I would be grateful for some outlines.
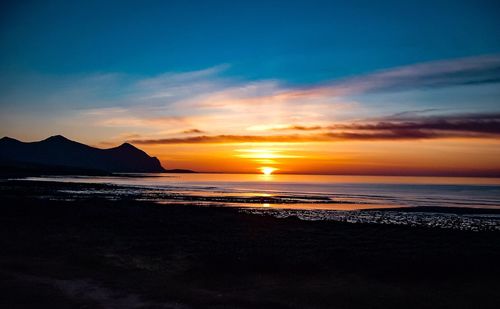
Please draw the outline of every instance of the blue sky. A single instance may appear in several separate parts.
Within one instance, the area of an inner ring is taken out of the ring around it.
[[[226,63],[232,66],[223,74],[248,80],[275,79],[294,84],[315,83],[392,67],[434,60],[447,59],[498,53],[500,49],[500,4],[496,1],[209,1],[15,1],[9,2],[2,3],[0,42],[1,46],[0,71],[5,76],[27,73],[63,74],[113,72],[150,76],[166,72],[196,71]]]

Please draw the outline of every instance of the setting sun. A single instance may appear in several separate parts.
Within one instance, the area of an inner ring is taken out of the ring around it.
[[[263,167],[260,169],[263,174],[266,175],[270,175],[275,171],[278,169],[271,167]]]

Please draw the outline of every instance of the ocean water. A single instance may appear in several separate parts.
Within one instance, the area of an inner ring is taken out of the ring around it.
[[[456,207],[500,209],[500,179],[496,178],[419,177],[364,176],[308,175],[282,175],[278,174],[269,176],[254,174],[125,174],[114,177],[33,177],[28,180],[109,184],[116,185],[113,190],[103,190],[71,192],[75,194],[100,194],[110,197],[124,195],[135,196],[139,199],[153,200],[163,204],[176,203],[187,203],[275,209],[330,210],[354,210],[408,207]]]

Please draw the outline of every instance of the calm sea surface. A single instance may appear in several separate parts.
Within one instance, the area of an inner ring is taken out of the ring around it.
[[[271,208],[352,210],[376,208],[422,206],[455,207],[466,207],[500,209],[500,179],[494,178],[419,177],[356,176],[310,175],[272,175],[268,176],[252,174],[136,174],[131,177],[127,175],[115,177],[37,177],[28,179],[40,181],[55,181],[85,183],[101,183],[117,185],[113,192],[92,191],[80,192],[86,194],[105,194],[110,195],[139,194],[145,199],[149,199],[164,203],[181,203],[211,204]]]

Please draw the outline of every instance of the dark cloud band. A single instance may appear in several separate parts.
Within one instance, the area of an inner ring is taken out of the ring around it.
[[[284,129],[302,131],[319,131],[315,133],[303,134],[267,135],[203,135],[160,139],[136,140],[129,141],[138,144],[146,144],[221,143],[268,142],[313,142],[371,140],[405,140],[451,138],[500,138],[500,114],[472,114],[470,115],[457,115],[445,117],[424,117],[399,121],[382,121],[374,123],[364,123],[342,124],[327,126],[291,126]]]

